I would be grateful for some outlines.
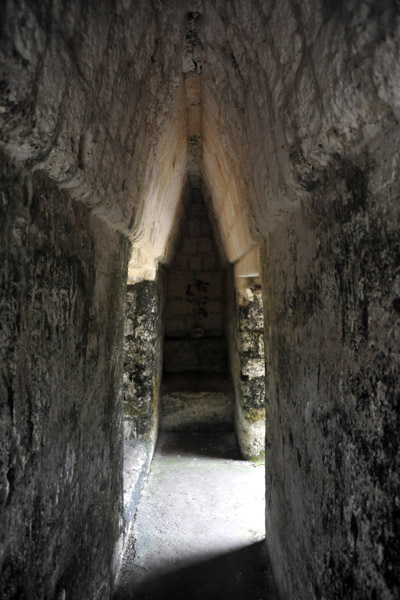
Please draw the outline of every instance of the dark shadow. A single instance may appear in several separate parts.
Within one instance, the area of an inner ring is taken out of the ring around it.
[[[191,373],[176,373],[164,374],[161,387],[161,391],[171,391],[175,392],[179,391],[194,392],[233,392],[233,386],[230,374],[225,372],[215,373],[189,372]]]
[[[264,541],[260,541],[252,545],[181,568],[175,571],[143,579],[140,583],[127,590],[119,590],[113,600],[245,600],[278,600],[274,587]]]
[[[177,432],[172,435],[164,436],[161,431],[158,439],[157,450],[162,456],[173,455],[205,457],[212,458],[232,460],[241,460],[240,454],[234,434],[231,432],[210,433],[202,432],[184,433]]]

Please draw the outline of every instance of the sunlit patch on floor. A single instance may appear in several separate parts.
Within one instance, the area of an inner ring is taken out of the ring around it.
[[[264,467],[240,460],[234,436],[230,433],[208,434],[161,433],[147,484],[141,498],[122,566],[116,600],[178,598],[226,598],[256,600],[274,598],[265,547],[264,512]]]

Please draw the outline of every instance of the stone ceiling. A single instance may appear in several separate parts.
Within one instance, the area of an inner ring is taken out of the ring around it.
[[[218,106],[215,99],[204,87],[202,56],[202,46],[198,30],[202,20],[202,2],[190,2],[184,18],[185,25],[182,58],[182,84],[176,107],[173,111],[169,129],[164,130],[158,146],[159,152],[158,163],[152,167],[158,171],[160,165],[164,165],[163,172],[154,177],[154,171],[149,174],[149,191],[145,196],[142,211],[138,216],[133,228],[134,246],[129,267],[128,281],[134,281],[142,277],[150,278],[154,275],[157,261],[169,261],[174,238],[179,226],[179,210],[183,194],[201,192],[208,201],[209,209],[217,226],[219,241],[226,259],[233,263],[255,246],[256,230],[252,231],[244,186],[239,168],[222,144],[218,134]]]
[[[308,0],[300,4],[293,0],[241,2],[222,0],[101,0],[50,0],[36,4],[9,0],[4,5],[0,35],[0,107],[1,147],[28,170],[44,170],[52,179],[133,241],[130,278],[153,277],[157,261],[168,262],[179,221],[181,198],[191,189],[201,189],[215,219],[226,258],[233,263],[247,256],[243,273],[257,271],[248,252],[288,213],[298,207],[314,185],[322,181],[334,155],[354,160],[371,145],[379,143],[378,132],[395,125],[400,115],[398,15],[388,2],[378,11],[374,0],[329,4]]]

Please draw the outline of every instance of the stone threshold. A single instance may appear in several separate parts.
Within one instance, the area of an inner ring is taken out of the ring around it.
[[[153,450],[152,443],[143,441],[136,438],[135,440],[125,441],[123,451],[124,460],[123,471],[123,480],[124,522],[124,540],[127,540],[145,480],[150,468]]]

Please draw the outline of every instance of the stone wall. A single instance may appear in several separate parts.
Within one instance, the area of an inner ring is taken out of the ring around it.
[[[400,273],[399,210],[394,201],[400,190],[392,154],[399,138],[389,134],[373,160],[352,164],[338,157],[335,166],[327,171],[323,180],[314,186],[311,199],[270,237],[265,247],[264,270],[265,333],[267,374],[267,540],[282,598],[379,599],[393,600],[400,596],[399,525],[400,460],[399,445],[399,367]]]
[[[1,17],[0,147],[27,169],[42,171],[138,244],[136,261],[169,257],[166,245],[181,196],[187,153],[190,112],[201,135],[189,141],[202,158],[204,185],[212,201],[226,255],[233,262],[242,258],[259,240],[267,240],[263,279],[267,364],[268,464],[267,535],[274,571],[284,598],[397,598],[398,586],[398,419],[399,304],[398,259],[400,16],[398,2],[369,0],[328,1],[308,0],[199,1],[57,0],[46,3],[7,0]],[[120,285],[120,240],[64,194],[59,195],[41,174],[22,192],[22,182],[8,184],[3,205],[16,214],[2,223],[8,256],[2,261],[5,322],[2,365],[7,365],[3,380],[4,434],[0,437],[5,473],[1,495],[6,503],[4,559],[8,581],[26,586],[29,599],[64,588],[70,572],[77,572],[75,597],[96,597],[85,585],[106,570],[112,546],[103,539],[115,531],[118,476],[113,405],[117,378],[120,296],[109,288]],[[181,62],[195,21],[197,94],[189,100],[192,107],[201,99],[201,109],[189,111]],[[64,470],[72,479],[61,494],[51,487]],[[62,199],[55,210],[34,208],[54,197]],[[111,507],[110,519],[97,526],[104,506]],[[36,293],[33,263],[44,283]],[[75,458],[88,469],[71,472]],[[107,439],[106,449],[100,460],[99,441]],[[92,468],[105,462],[99,478]],[[29,190],[46,191],[40,199]],[[76,534],[74,550],[66,543]],[[79,490],[80,512],[73,491]],[[96,550],[99,570],[91,561]],[[42,397],[45,409],[37,417]],[[41,551],[44,561],[34,564]]]
[[[330,162],[335,153],[355,158],[360,153],[374,149],[377,136],[398,126],[400,115],[400,97],[398,83],[400,72],[400,11],[397,3],[390,0],[349,0],[345,2],[310,0],[255,0],[248,2],[221,0],[204,0],[202,14],[197,29],[202,49],[202,121],[204,176],[212,195],[215,211],[220,220],[225,249],[242,249],[238,257],[233,250],[227,254],[232,261],[242,256],[250,227],[252,242],[258,234],[264,237],[283,221],[286,214],[299,207],[309,193],[298,184],[298,177],[313,183]],[[296,156],[299,169],[293,169],[293,160]]]
[[[163,268],[158,267],[154,281],[143,280],[132,285],[127,285],[125,318],[125,335],[123,373],[124,462],[123,468],[124,506],[124,539],[128,540],[128,534],[133,520],[144,481],[150,466],[158,435],[160,416],[160,389],[162,366],[164,287],[165,280]]]
[[[264,456],[265,444],[265,367],[264,344],[264,326],[262,292],[259,285],[255,285],[248,279],[235,277],[232,268],[227,279],[227,326],[229,345],[229,358],[230,370],[234,387],[235,403],[235,431],[242,457],[246,459],[259,459]]]
[[[236,421],[236,430],[242,454],[246,459],[264,456],[265,446],[265,420],[266,416],[265,403],[265,367],[264,344],[264,325],[262,292],[259,286],[249,286],[245,289],[245,295],[237,295],[237,304],[238,348],[240,367],[240,373],[236,380],[236,391],[237,401],[235,423]]]
[[[129,243],[63,192],[59,192],[46,176],[38,171],[32,178],[17,169],[1,156],[0,253],[1,327],[0,360],[0,474],[0,595],[2,599],[40,600],[44,598],[105,599],[110,593],[117,559],[121,526],[122,458],[121,396],[124,292]]]
[[[205,204],[199,192],[193,192],[187,202],[186,212],[183,220],[181,235],[173,262],[167,272],[166,319],[165,320],[165,372],[192,371],[227,371],[227,352],[224,334],[225,323],[224,298],[224,272],[220,264]]]
[[[164,299],[163,273],[160,268],[155,281],[143,281],[127,287],[125,328],[124,381],[123,389],[124,407],[124,434],[125,440],[132,440],[137,438],[149,442],[153,447],[157,437],[159,414],[159,394],[162,366],[163,307]]]
[[[61,186],[69,189],[72,196],[88,205],[116,228],[129,235],[134,231],[137,245],[147,244],[147,232],[156,226],[160,240],[169,235],[158,227],[160,213],[165,222],[175,214],[165,196],[172,195],[174,205],[181,189],[186,161],[186,113],[185,96],[182,92],[182,63],[175,58],[183,52],[186,32],[185,3],[175,0],[160,4],[151,0],[53,0],[47,4],[6,0],[2,9],[0,115],[1,145],[9,155],[35,169],[42,169]],[[148,230],[143,231],[142,216],[150,212]]]
[[[400,488],[398,480],[398,390],[399,340],[398,299],[399,178],[400,54],[399,4],[389,1],[320,2],[315,0],[232,2],[217,0],[207,3],[197,30],[203,49],[203,125],[205,176],[219,203],[244,191],[254,229],[268,242],[263,277],[267,379],[267,541],[276,577],[283,598],[395,598],[399,596],[397,566],[400,562],[397,529]],[[234,214],[240,220],[240,203]]]

